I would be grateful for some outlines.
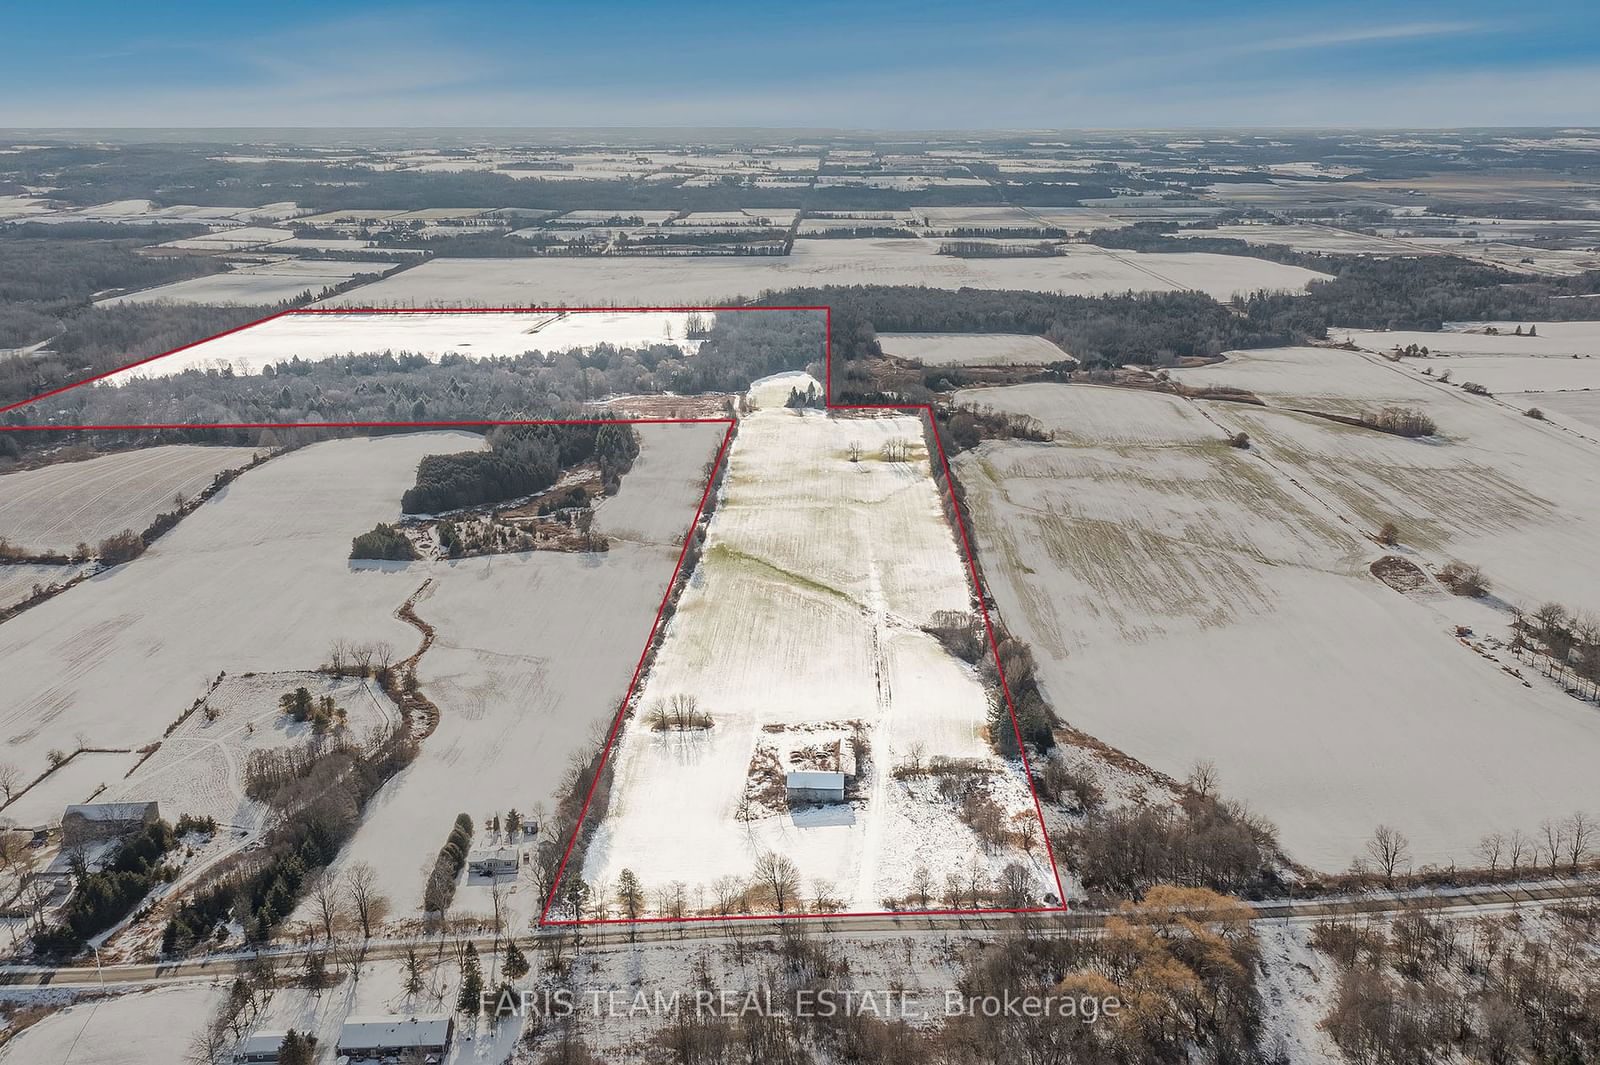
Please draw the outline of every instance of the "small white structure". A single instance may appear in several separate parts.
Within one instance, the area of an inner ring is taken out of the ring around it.
[[[792,803],[828,803],[843,802],[846,778],[844,772],[814,771],[789,771],[785,778],[787,799]]]
[[[506,846],[474,851],[469,855],[467,865],[469,875],[473,876],[494,878],[517,875],[520,863],[520,848]]]
[[[346,1056],[352,1061],[368,1061],[386,1058],[400,1058],[409,1054],[438,1055],[440,1060],[448,1050],[453,1037],[453,1017],[448,1014],[422,1014],[411,1016],[358,1016],[348,1018],[343,1024],[336,1053]]]
[[[234,1061],[241,1063],[276,1063],[287,1032],[280,1030],[262,1030],[254,1033],[240,1044],[234,1055]]]

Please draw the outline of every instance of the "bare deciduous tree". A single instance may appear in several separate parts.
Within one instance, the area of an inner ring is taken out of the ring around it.
[[[1500,832],[1493,832],[1482,837],[1476,849],[1476,853],[1483,861],[1490,871],[1496,870],[1506,843],[1505,837]]]
[[[755,869],[756,880],[771,894],[775,906],[779,913],[783,913],[794,899],[799,885],[799,872],[793,861],[784,855],[769,851],[758,857]]]
[[[1507,840],[1506,847],[1508,867],[1514,872],[1518,870],[1524,859],[1531,855],[1532,842],[1529,838],[1520,828],[1513,831]]]
[[[717,913],[725,916],[743,909],[745,898],[745,885],[739,878],[731,875],[724,875],[713,881],[712,888]]]
[[[1410,860],[1409,841],[1404,834],[1387,825],[1379,825],[1365,847],[1367,852],[1388,883],[1392,884],[1397,871]]]
[[[343,918],[345,902],[342,888],[329,870],[323,869],[314,879],[308,893],[316,914],[322,925],[324,937],[330,943],[334,941],[335,926]]]
[[[1566,840],[1563,824],[1547,818],[1540,824],[1539,839],[1542,844],[1550,872],[1554,874],[1561,858]]]
[[[363,939],[371,939],[373,925],[381,922],[388,913],[389,900],[377,890],[377,873],[369,863],[358,862],[351,865],[346,873],[345,883],[352,905],[363,930]]]
[[[1218,783],[1218,772],[1215,762],[1209,759],[1203,759],[1195,762],[1188,776],[1186,783],[1190,790],[1202,797],[1208,797],[1215,793]]]
[[[1563,826],[1566,842],[1567,860],[1574,874],[1590,855],[1592,844],[1597,828],[1596,822],[1587,814],[1582,811],[1576,811],[1566,820]]]
[[[998,886],[1000,901],[1003,907],[1010,909],[1022,909],[1031,903],[1029,876],[1025,867],[1020,862],[1010,862],[1002,870]]]

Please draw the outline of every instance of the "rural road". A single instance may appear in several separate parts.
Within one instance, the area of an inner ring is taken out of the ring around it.
[[[1435,912],[1506,909],[1518,905],[1600,897],[1600,878],[1588,877],[1428,891],[1392,892],[1298,900],[1290,899],[1252,903],[1259,921],[1296,921],[1343,915],[1378,914],[1422,908]],[[807,920],[808,933],[849,937],[990,931],[1028,927],[1048,935],[1102,928],[1114,911],[1085,910],[1063,914],[1021,915],[908,915]],[[0,985],[84,987],[119,985],[152,985],[231,976],[255,959],[256,954],[233,954],[155,963],[114,964],[98,969],[92,964],[52,967],[12,965],[0,967]],[[705,943],[770,935],[783,925],[784,919],[754,918],[737,922],[737,931],[722,922],[671,922],[641,925],[632,938],[641,943],[679,940]],[[582,939],[587,946],[615,946],[631,941],[625,925],[585,926]],[[365,961],[401,958],[412,940],[374,940],[368,943]],[[281,961],[301,956],[305,945],[276,946],[261,953]],[[480,952],[493,949],[506,937],[467,936]],[[534,943],[569,932],[568,928],[548,928],[522,941]],[[436,951],[439,947],[436,937],[417,941]]]

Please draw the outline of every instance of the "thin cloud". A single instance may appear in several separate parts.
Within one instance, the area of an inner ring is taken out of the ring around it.
[[[1236,54],[1242,54],[1300,50],[1358,44],[1432,38],[1484,32],[1494,28],[1492,24],[1481,22],[1417,22],[1400,24],[1372,26],[1342,31],[1330,31],[1267,39],[1237,45]]]

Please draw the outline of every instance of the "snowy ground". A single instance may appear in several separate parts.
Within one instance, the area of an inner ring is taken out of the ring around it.
[[[470,356],[513,356],[536,350],[552,353],[605,344],[639,347],[666,342],[692,353],[702,342],[685,339],[688,314],[672,312],[631,312],[559,313],[530,311],[499,313],[316,314],[286,315],[201,344],[111,377],[114,384],[130,378],[178,373],[191,368],[230,368],[238,374],[258,373],[263,365],[296,357],[312,361],[346,353],[388,351],[418,353],[436,359],[449,353]]]
[[[1395,365],[1420,376],[1425,368],[1436,376],[1448,371],[1455,383],[1477,382],[1496,394],[1600,390],[1600,322],[1455,322],[1443,332],[1335,330],[1334,339],[1347,340],[1368,351],[1385,352],[1415,344],[1430,349],[1428,358],[1408,358]],[[1538,336],[1516,335],[1516,329],[1536,328]],[[1488,326],[1498,330],[1493,334],[1482,332]]]
[[[439,259],[334,298],[332,306],[404,306],[441,300],[456,305],[680,305],[713,302],[787,287],[838,284],[915,284],[938,288],[1020,289],[1081,294],[1197,289],[1222,299],[1264,288],[1296,291],[1323,275],[1299,268],[1241,256],[1188,253],[1140,254],[1072,244],[1063,256],[1031,259],[970,259],[936,255],[938,241],[914,239],[802,240],[788,256],[763,257]]]
[[[225,670],[231,673],[311,668],[323,663],[334,639],[414,648],[417,631],[392,615],[426,576],[399,564],[350,562],[350,538],[398,515],[400,495],[413,481],[417,462],[425,454],[482,447],[482,437],[463,433],[428,433],[326,442],[285,455],[242,475],[132,562],[109,570],[0,625],[0,726],[5,758],[27,778],[44,769],[47,750],[65,746],[81,731],[94,746],[137,748],[153,740]]]
[[[1536,408],[1556,422],[1570,426],[1592,437],[1600,437],[1600,387],[1580,391],[1525,393],[1501,393],[1499,398],[1525,409]]]
[[[245,266],[226,272],[180,281],[98,301],[95,306],[110,306],[131,303],[153,303],[259,305],[277,304],[308,292],[314,295],[329,287],[362,275],[380,275],[396,265],[389,262],[361,262],[289,259],[284,261]]]
[[[1500,668],[1514,660],[1477,655],[1451,635],[1455,624],[1505,638],[1509,619],[1494,606],[1450,596],[1435,584],[1405,596],[1371,577],[1366,566],[1386,551],[1365,536],[1390,515],[1401,524],[1405,555],[1430,568],[1457,554],[1479,563],[1517,599],[1557,595],[1575,605],[1599,602],[1600,569],[1580,544],[1593,541],[1599,466],[1572,435],[1441,387],[1435,417],[1452,435],[1449,441],[1406,440],[1280,411],[1087,386],[1029,385],[963,392],[963,401],[1032,414],[1059,434],[1052,444],[989,442],[957,459],[991,587],[1006,623],[1033,645],[1049,696],[1067,721],[1166,772],[1181,776],[1200,758],[1217,762],[1224,790],[1276,821],[1290,856],[1320,869],[1343,870],[1380,821],[1408,833],[1417,862],[1470,860],[1476,840],[1488,831],[1533,830],[1541,820],[1594,804],[1591,764],[1600,751],[1600,712],[1544,683],[1528,688]],[[1388,388],[1409,394],[1426,387],[1346,351],[1304,350],[1245,354],[1185,380],[1284,389],[1297,395],[1331,392],[1349,403]],[[1226,435],[1248,430],[1251,450],[1230,448]]]
[[[942,513],[916,418],[841,419],[814,412],[763,409],[744,418],[730,456],[723,499],[711,523],[703,555],[642,690],[641,707],[676,694],[693,694],[715,722],[708,731],[657,733],[636,713],[617,744],[610,811],[600,826],[582,873],[603,900],[623,868],[632,869],[650,892],[681,880],[694,908],[718,876],[747,877],[760,853],[777,850],[798,864],[808,897],[820,883],[848,909],[876,909],[907,890],[915,866],[926,865],[939,880],[982,849],[951,806],[917,797],[928,781],[899,782],[888,775],[920,743],[926,758],[938,754],[988,759],[994,796],[1010,815],[1032,814],[1032,801],[1019,770],[990,756],[984,730],[987,700],[976,674],[920,629],[937,610],[968,611],[972,605],[962,558]],[[740,808],[758,745],[790,750],[803,732],[831,742],[858,720],[871,740],[872,761],[857,802],[780,811]],[[885,462],[879,454],[891,440],[910,444],[909,462]],[[980,859],[994,870],[1021,854],[1001,850]],[[1056,889],[1035,861],[1036,891]],[[853,441],[863,448],[859,463],[846,457]]]
[[[1589,547],[1600,539],[1600,442],[1522,416],[1521,407],[1473,396],[1378,357],[1328,349],[1292,348],[1230,353],[1227,362],[1173,373],[1185,383],[1235,385],[1253,390],[1270,403],[1351,414],[1395,403],[1423,410],[1436,420],[1441,438],[1411,441],[1292,414],[1232,404],[1212,404],[1205,407],[1226,423],[1248,431],[1273,462],[1282,464],[1320,496],[1348,507],[1369,531],[1392,519],[1408,530],[1412,546],[1482,565],[1489,574],[1501,599],[1529,605],[1556,598],[1579,610],[1600,608],[1600,564]]]
[[[1261,961],[1258,985],[1262,1001],[1263,1030],[1258,1044],[1270,1061],[1303,1062],[1340,1062],[1345,1060],[1337,1045],[1319,1025],[1334,1003],[1339,973],[1332,961],[1309,945],[1313,929],[1306,923],[1262,922],[1254,924]]]
[[[106,801],[160,801],[164,816],[171,822],[184,814],[214,818],[221,827],[253,834],[260,829],[266,808],[245,797],[244,767],[252,752],[317,742],[310,723],[296,723],[279,707],[280,696],[306,686],[313,698],[332,697],[346,715],[345,727],[354,738],[366,735],[369,730],[398,723],[399,711],[373,682],[312,672],[287,672],[228,677],[207,696],[205,704],[162,741],[160,749],[124,780],[115,781],[100,798]]]
[[[140,758],[138,752],[84,752],[77,755],[4,807],[0,817],[24,828],[53,827],[58,824],[67,805],[85,802],[102,794],[102,790],[119,784]],[[69,752],[78,745],[62,736],[60,748]]]
[[[1335,254],[1416,254],[1421,248],[1406,241],[1394,238],[1378,237],[1335,227],[1311,224],[1287,225],[1265,224],[1231,224],[1211,228],[1179,231],[1174,235],[1186,238],[1222,238],[1240,240],[1250,243],[1284,245],[1299,251]]]
[[[928,366],[1042,365],[1071,359],[1070,355],[1043,337],[1025,334],[945,333],[878,333],[878,339],[884,354],[919,361]]]
[[[425,880],[457,814],[465,811],[478,822],[514,807],[526,815],[553,808],[561,776],[572,753],[612,720],[643,647],[704,487],[706,466],[726,430],[721,424],[641,426],[642,452],[617,494],[599,505],[595,526],[612,538],[610,551],[594,554],[543,552],[474,558],[425,566],[439,581],[415,606],[420,617],[437,628],[437,639],[418,667],[424,692],[440,706],[442,721],[415,761],[377,794],[336,868],[361,860],[374,866],[400,920],[419,916]],[[525,929],[541,905],[526,869],[522,877],[505,883],[511,926]],[[494,912],[488,884],[467,880],[457,892],[453,913],[484,915]]]
[[[24,1031],[0,1049],[0,1063],[7,1065],[121,1065],[186,1061],[193,1036],[201,1029],[222,999],[224,990],[212,984],[156,989],[79,1002],[50,1015]]]
[[[35,586],[47,587],[67,583],[84,570],[85,566],[67,565],[0,564],[0,611],[31,597]]]
[[[80,462],[58,463],[36,469],[0,474],[0,538],[26,550],[71,552],[81,540],[95,547],[102,538],[130,529],[141,532],[158,514],[176,509],[178,496],[186,500],[202,491],[219,471],[245,466],[257,453],[257,449],[190,445],[166,445],[116,453]],[[0,581],[7,581],[8,574],[0,569]]]

